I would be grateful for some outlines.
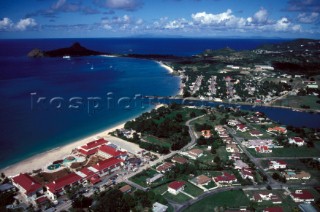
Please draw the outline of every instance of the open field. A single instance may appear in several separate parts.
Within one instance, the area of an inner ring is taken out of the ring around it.
[[[234,190],[236,191],[228,191],[220,193],[207,197],[191,206],[185,210],[183,211],[190,212],[199,211],[203,212],[210,211],[214,211],[214,209],[218,207],[231,208],[238,208],[241,206],[248,206],[250,203],[249,199],[248,199],[245,195],[243,191]]]

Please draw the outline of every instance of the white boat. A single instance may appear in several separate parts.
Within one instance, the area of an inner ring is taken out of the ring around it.
[[[64,56],[63,55],[63,59],[68,59],[72,58],[68,55]]]
[[[93,64],[90,69],[93,70],[94,69]]]

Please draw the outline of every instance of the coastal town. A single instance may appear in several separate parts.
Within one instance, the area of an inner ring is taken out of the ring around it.
[[[250,51],[245,51],[239,52],[228,48],[217,50],[207,50],[200,54],[194,55],[193,58],[168,61],[166,62],[182,80],[180,96],[185,97],[226,103],[251,104],[292,108],[296,110],[319,110],[319,84],[320,80],[319,75],[315,74],[313,70],[308,70],[302,67],[298,69],[288,68],[278,65],[283,61],[290,61],[290,57],[294,56],[297,60],[294,64],[300,64],[306,59],[311,63],[315,62],[318,54],[317,46],[320,44],[315,40],[296,40],[298,41],[263,47]]]
[[[217,211],[319,211],[320,190],[319,185],[320,150],[319,146],[320,132],[314,129],[280,125],[270,119],[264,113],[221,107],[198,107],[173,104],[163,105],[128,122],[124,126],[103,137],[98,137],[72,150],[68,155],[51,162],[45,166],[9,176],[2,174],[1,195],[8,204],[6,210],[61,211],[84,208],[95,211],[105,207],[116,207],[139,210],[149,209],[153,211],[193,211],[200,208],[204,210]],[[187,132],[187,141],[180,145],[171,128]],[[238,199],[230,203],[225,197]]]

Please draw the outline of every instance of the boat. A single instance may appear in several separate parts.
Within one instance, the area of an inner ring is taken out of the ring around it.
[[[90,69],[93,70],[94,69],[93,64]]]
[[[63,55],[63,59],[68,59],[72,58],[68,55],[64,56]]]

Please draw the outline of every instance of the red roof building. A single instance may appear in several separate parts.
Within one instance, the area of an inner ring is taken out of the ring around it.
[[[104,160],[100,162],[93,166],[93,168],[97,170],[98,174],[101,176],[114,172],[114,171],[119,169],[122,165],[124,161],[120,159],[114,158],[110,158],[105,160]]]
[[[232,182],[237,182],[237,177],[236,179],[235,175],[227,173],[228,172],[223,172],[223,174],[219,176],[213,178],[216,183],[229,184],[234,183]]]
[[[176,195],[181,191],[184,189],[185,183],[186,182],[180,181],[173,181],[175,182],[171,182],[168,186],[168,192],[172,193],[172,194]]]
[[[95,154],[98,150],[98,148],[102,145],[107,144],[105,143],[109,142],[104,139],[103,138],[93,141],[89,142],[86,144],[82,146],[78,147],[78,151],[82,154],[86,156],[89,156]]]
[[[174,165],[175,164],[168,162],[166,162],[156,167],[156,171],[160,173],[164,173],[171,170],[171,169]]]
[[[246,125],[244,124],[237,124],[236,127],[237,125],[237,130],[243,132],[244,132],[248,129]]]
[[[239,171],[241,176],[243,179],[249,179],[253,180],[254,179],[253,170],[249,168],[243,168]]]
[[[34,178],[27,174],[24,174],[20,173],[19,175],[12,177],[12,181],[15,186],[24,194],[27,196],[32,196],[37,193],[36,192],[40,191],[41,193],[42,189],[42,186],[37,182],[36,182]]]
[[[65,187],[67,186],[71,186],[81,181],[82,179],[82,177],[75,173],[71,173],[54,181],[46,185],[47,188],[51,198],[54,199],[56,198],[55,195],[61,192],[63,192]]]
[[[291,144],[295,144],[299,146],[303,146],[305,143],[305,142],[302,138],[298,137],[292,137],[294,138],[289,138],[289,143]]]
[[[268,146],[258,146],[256,147],[255,148],[256,152],[261,153],[271,153],[272,152],[271,148],[270,150]]]
[[[314,201],[314,197],[312,193],[311,193],[307,190],[297,190],[293,192],[290,195],[295,202],[312,202]]]
[[[106,159],[108,159],[114,157],[120,157],[122,156],[124,157],[128,154],[125,152],[119,151],[114,148],[110,146],[105,145],[101,145],[98,149],[98,156],[102,157]]]

